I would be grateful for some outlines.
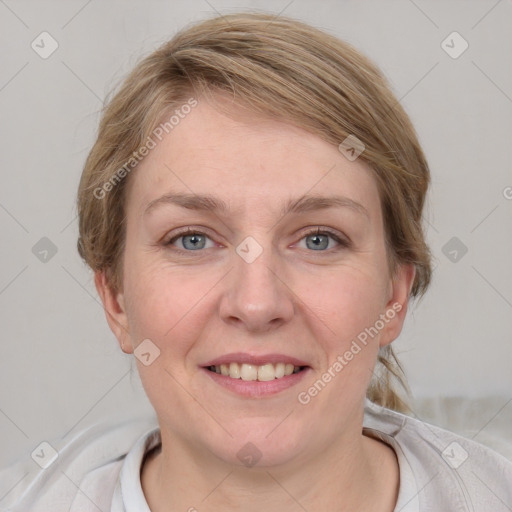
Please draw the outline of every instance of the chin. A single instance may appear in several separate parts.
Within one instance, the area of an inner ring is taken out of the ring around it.
[[[216,456],[231,465],[250,468],[268,468],[287,464],[297,458],[310,443],[302,443],[298,429],[291,430],[278,425],[282,419],[267,420],[257,425],[250,426],[249,422],[245,422],[244,429],[229,430],[233,437],[228,437],[227,443],[210,445],[210,451]],[[223,436],[225,441],[227,436]]]

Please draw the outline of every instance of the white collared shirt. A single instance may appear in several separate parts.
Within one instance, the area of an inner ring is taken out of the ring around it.
[[[54,446],[59,456],[44,469],[30,458],[0,472],[1,510],[18,512],[151,512],[142,491],[140,473],[145,454],[162,442],[156,417],[134,419],[115,425],[99,424],[89,428],[59,446]],[[440,428],[374,404],[367,400],[363,424],[363,434],[382,440],[394,449],[399,463],[400,485],[395,512],[512,512],[512,462],[480,444]],[[42,456],[48,448],[43,447],[38,454]]]

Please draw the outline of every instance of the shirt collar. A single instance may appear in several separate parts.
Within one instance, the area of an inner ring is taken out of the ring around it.
[[[155,427],[143,434],[126,456],[113,495],[111,508],[111,512],[151,512],[143,492],[140,478],[143,461],[146,454],[161,443],[160,427]]]

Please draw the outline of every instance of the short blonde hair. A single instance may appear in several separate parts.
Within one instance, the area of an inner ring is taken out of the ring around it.
[[[104,271],[113,290],[122,289],[122,267],[125,233],[125,208],[126,184],[129,178],[126,163],[134,160],[134,156],[163,119],[193,96],[211,96],[220,91],[229,93],[235,101],[258,113],[294,124],[337,146],[350,135],[363,142],[365,148],[360,157],[375,175],[381,199],[390,272],[394,275],[399,264],[413,264],[416,272],[410,295],[417,298],[425,293],[431,278],[430,252],[426,244],[422,224],[422,213],[430,178],[428,165],[409,118],[391,91],[388,83],[375,64],[346,42],[301,22],[288,18],[259,13],[243,13],[216,17],[187,27],[140,62],[127,77],[116,94],[105,102],[97,138],[87,158],[78,190],[79,234],[78,249],[81,256],[94,271]],[[406,412],[406,400],[394,389],[393,380],[408,392],[405,377],[390,345],[379,351],[378,363],[383,371],[381,376],[372,380],[367,392],[367,397],[383,406]]]

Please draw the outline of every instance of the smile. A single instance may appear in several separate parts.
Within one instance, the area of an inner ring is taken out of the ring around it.
[[[212,365],[208,367],[209,371],[234,379],[241,379],[245,381],[257,381],[264,382],[282,378],[301,371],[306,367],[302,366],[295,366],[290,363],[279,362],[275,364],[269,363],[260,365],[232,362],[228,364]]]

